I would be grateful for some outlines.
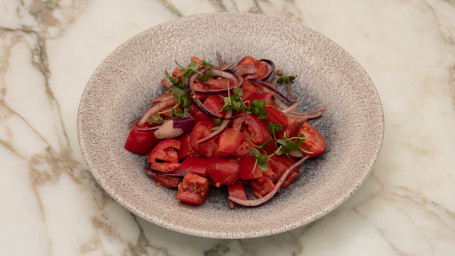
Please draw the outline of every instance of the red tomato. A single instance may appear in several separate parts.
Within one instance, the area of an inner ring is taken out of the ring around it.
[[[211,121],[212,119],[203,113],[193,104],[192,103],[188,112],[193,118],[196,122],[196,123],[202,121]]]
[[[176,198],[181,201],[194,204],[203,204],[208,196],[209,188],[209,183],[207,179],[203,177],[193,174],[189,173],[184,176],[183,181],[179,184]]]
[[[178,77],[181,84],[182,82],[181,69],[177,67],[176,67],[173,72],[172,75],[172,77]]]
[[[179,159],[183,159],[190,156],[194,156],[198,154],[198,153],[195,149],[194,150],[190,144],[190,134],[185,134],[187,135],[182,136],[179,140],[181,144],[180,149],[178,153],[178,157]]]
[[[251,84],[248,80],[244,79],[244,81],[242,87],[243,96],[242,97],[244,101],[248,100],[258,93],[262,92],[255,86]]]
[[[247,197],[244,188],[245,187],[241,184],[243,183],[236,183],[227,186],[229,195],[230,196],[240,199],[245,200],[247,200]]]
[[[268,162],[269,168],[270,166],[273,172],[274,173],[267,173],[267,176],[275,183],[279,180],[288,167],[289,167],[295,163],[295,161],[285,156],[279,156],[275,155],[275,156],[270,157],[270,159]],[[291,172],[286,178],[281,187],[288,187],[299,175],[299,171],[298,167],[294,168]]]
[[[141,128],[147,128],[148,126],[144,124],[145,125],[139,126],[137,125],[133,127],[130,133],[129,134],[124,146],[125,149],[133,153],[143,155],[148,154],[153,147],[159,140],[157,139],[152,131],[139,131],[136,129]]]
[[[168,139],[160,142],[153,148],[148,155],[148,161],[153,169],[164,171],[170,171],[178,169],[180,167],[180,163],[178,161],[178,154],[176,150],[180,149],[180,141],[172,139]]]
[[[224,157],[229,155],[236,151],[239,146],[242,142],[245,136],[244,134],[231,128],[227,128],[219,137],[218,142],[218,155]]]
[[[259,100],[264,99],[266,101],[266,105],[274,105],[274,103],[272,101],[272,94],[270,93],[260,93],[256,94],[252,97],[251,97],[250,101],[252,102],[254,100]]]
[[[217,144],[214,139],[198,145],[197,141],[211,134],[213,132],[211,129],[216,126],[215,125],[213,121],[203,121],[196,123],[190,135],[190,145],[201,154],[206,157],[210,157],[216,154],[217,150]]]
[[[234,120],[232,124],[232,128],[237,131],[242,131],[249,140],[258,145],[262,144],[269,139],[271,135],[266,125],[255,116],[248,114],[244,114],[243,116],[238,118]],[[242,127],[245,125],[246,129]]]
[[[304,150],[311,153],[304,153],[310,157],[314,157],[322,153],[326,148],[326,143],[322,136],[318,133],[318,131],[311,126],[308,122],[304,122],[301,127],[297,134],[299,134],[298,135],[302,133],[304,134],[306,138],[303,142],[301,146]]]
[[[162,185],[162,186],[170,188],[177,187],[178,185],[182,180],[182,178],[181,177],[169,176],[152,174],[151,176],[154,178],[157,183],[155,184],[158,185]]]
[[[236,84],[237,83],[232,80],[223,78],[212,79],[214,78],[209,78],[204,84],[208,86],[209,88],[214,89],[222,89],[233,88]]]
[[[235,152],[233,152],[233,155],[237,157],[245,157],[249,156],[249,153],[248,148],[251,147],[250,143],[245,140],[243,141],[242,141],[238,148],[237,148]]]
[[[288,118],[288,125],[283,127],[285,128],[284,129],[276,134],[277,138],[282,139],[283,139],[285,134],[289,136],[289,137],[293,137],[297,136],[297,130],[299,129],[299,125],[296,120],[295,118]]]
[[[256,197],[261,198],[269,193],[273,190],[275,186],[273,182],[267,177],[262,177],[255,179],[250,182],[251,190],[251,191]]]
[[[240,165],[239,170],[240,178],[243,180],[249,180],[258,178],[263,176],[262,170],[258,168],[260,167],[255,166],[256,161],[254,157],[252,156],[248,156],[246,157],[241,159],[239,163]],[[254,172],[253,170],[254,167]]]
[[[213,114],[218,116],[222,116],[224,117],[226,113],[226,110],[222,110],[223,105],[224,107],[224,101],[222,97],[218,95],[210,95],[204,102],[204,106]],[[221,109],[222,111],[220,112]]]
[[[208,164],[207,172],[217,187],[223,185],[228,185],[233,184],[239,180],[239,166],[236,162],[225,159],[219,158],[213,158],[207,160]]]
[[[254,78],[259,79],[263,78],[267,73],[268,71],[268,66],[264,63],[250,56],[247,56],[238,62],[237,66],[252,64],[257,72],[256,73]]]
[[[193,84],[194,89],[197,90],[209,90],[210,88],[208,86],[197,81],[196,80]],[[198,99],[201,100],[202,100],[208,97],[208,95],[201,94],[197,94]]]
[[[186,157],[182,163],[181,162],[180,170],[185,171],[187,171],[200,176],[207,177],[207,159],[200,157]]]
[[[273,107],[265,107],[264,109],[266,110],[268,114],[267,121],[269,121],[275,124],[280,124],[284,127],[288,125],[288,117],[281,111]]]
[[[193,56],[194,57],[191,57],[190,61],[193,62],[194,61],[198,63],[198,64],[204,66],[202,64],[202,60],[197,57]]]

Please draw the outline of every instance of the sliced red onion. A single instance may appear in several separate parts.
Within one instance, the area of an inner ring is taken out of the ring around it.
[[[137,128],[137,130],[142,131],[155,131],[161,127],[162,126],[152,126],[154,127],[149,127]]]
[[[208,116],[214,119],[218,118],[223,120],[228,119],[234,119],[239,117],[243,115],[243,114],[238,115],[233,117],[228,117],[230,118],[218,116],[214,114],[206,108],[197,96],[197,94],[194,88],[194,83],[197,78],[200,74],[200,73],[204,73],[207,69],[206,68],[202,68],[197,71],[191,75],[189,79],[188,86],[188,96],[194,105],[202,112]],[[221,71],[224,72],[228,72],[226,71]],[[243,84],[243,80],[242,78],[242,82]]]
[[[267,75],[266,73],[264,77],[260,78],[260,80],[264,81],[264,80],[268,79],[274,70],[275,68],[274,62],[270,60],[266,59],[261,59],[260,61],[267,63],[269,65]]]
[[[189,117],[180,117],[182,118],[177,118],[169,120],[163,123],[154,133],[155,137],[158,139],[166,139],[175,138],[185,134],[191,131],[195,124],[195,122],[193,118]]]
[[[292,111],[296,108],[297,108],[300,103],[301,102],[297,102],[290,106],[285,109],[282,110],[283,113],[288,113]]]
[[[240,87],[242,86],[243,82],[243,78],[237,73],[231,70],[219,70],[213,69],[212,72],[214,76],[221,77],[236,81],[236,84],[229,88],[229,91],[232,93],[235,88]],[[218,89],[200,90],[196,90],[197,89],[194,90],[196,94],[207,95],[213,95],[226,94],[228,93],[228,89]]]
[[[232,62],[231,62],[225,65],[224,67],[220,68],[220,70],[224,70],[222,71],[226,70],[232,66],[237,62],[234,61]]]
[[[290,99],[292,102],[296,102],[297,98],[292,91],[291,85],[289,82],[285,84],[285,86],[287,93],[290,98]]]
[[[282,98],[283,99],[290,104],[293,103],[292,101],[287,98],[277,90],[271,86],[264,82],[260,80],[255,79],[251,79],[250,81],[257,84],[262,86],[266,88]]]
[[[252,64],[246,64],[248,65],[244,65],[236,67],[234,70],[235,71],[244,78],[246,79],[250,79],[254,78],[254,77],[257,72]]]
[[[230,200],[240,205],[245,206],[257,206],[262,204],[266,202],[272,198],[277,192],[286,178],[293,169],[297,167],[301,164],[307,159],[308,159],[308,156],[302,158],[294,164],[287,169],[286,170],[276,184],[273,190],[263,197],[258,199],[252,200],[244,200],[231,196],[228,197],[228,200]]]
[[[326,106],[322,106],[308,113],[305,113],[293,111],[285,114],[289,117],[295,118],[299,118],[303,120],[300,121],[303,122],[307,120],[308,119],[312,119],[317,118],[321,116],[323,111],[325,110]]]
[[[129,130],[133,128],[140,119],[140,118],[141,117],[137,118],[128,123],[127,128]]]
[[[169,100],[168,99],[173,97],[174,96],[170,93],[166,93],[162,95],[159,95],[161,96],[155,98],[152,102],[152,106],[153,105],[157,104],[165,100]]]
[[[213,139],[217,137],[223,133],[229,125],[230,121],[231,120],[225,119],[227,120],[224,120],[218,128],[218,129],[214,131],[209,135],[208,136],[197,141],[197,145],[198,144],[204,143]],[[225,117],[227,118],[232,116],[232,112],[230,109],[228,112],[227,110]]]
[[[302,152],[298,150],[290,152],[287,154],[293,157],[299,158],[304,157],[304,156],[303,152]]]
[[[172,97],[166,98],[164,99],[155,105],[146,112],[143,116],[138,123],[138,125],[143,125],[152,115],[156,114],[159,110],[167,107],[172,106],[176,104],[174,97],[170,96]]]
[[[216,52],[216,55],[219,63],[219,67],[222,69],[224,67],[224,63],[219,53],[220,52]]]

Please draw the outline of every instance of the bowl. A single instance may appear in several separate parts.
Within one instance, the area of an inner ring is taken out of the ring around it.
[[[356,191],[369,174],[381,148],[384,126],[382,106],[376,90],[370,78],[354,58],[338,45],[326,37],[308,28],[280,18],[249,14],[227,13],[211,13],[175,19],[150,28],[128,40],[111,53],[96,70],[88,82],[81,98],[78,116],[78,134],[81,150],[95,179],[110,196],[134,214],[157,225],[176,231],[197,236],[216,238],[249,238],[270,235],[290,230],[309,223],[332,211]],[[300,168],[300,176],[290,187],[283,189],[270,201],[260,207],[228,209],[226,188],[212,189],[205,205],[197,206],[182,203],[175,199],[176,191],[159,186],[144,173],[146,162],[145,156],[134,155],[122,148],[129,132],[127,128],[128,123],[142,115],[153,98],[164,92],[160,82],[164,77],[164,69],[172,71],[176,61],[186,65],[192,56],[200,57],[204,54],[209,62],[215,63],[217,50],[226,62],[238,60],[247,55],[273,60],[276,66],[287,74],[295,74],[294,91],[300,101],[300,110],[308,111],[323,105],[328,106],[322,117],[311,122],[327,141],[327,151],[320,156],[306,161]]]

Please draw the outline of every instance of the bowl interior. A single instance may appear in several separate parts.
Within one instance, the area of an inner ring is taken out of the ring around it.
[[[278,233],[306,224],[328,213],[353,193],[367,176],[378,154],[382,142],[383,130],[383,116],[381,104],[373,84],[359,64],[345,51],[331,40],[309,29],[282,19],[248,14],[218,13],[192,16],[175,20],[150,28],[127,41],[106,58],[90,79],[82,97],[78,117],[78,127],[81,149],[94,176],[103,188],[115,199],[135,214],[158,225],[177,231],[198,236],[224,238],[242,238],[262,236]],[[125,128],[128,123],[143,114],[153,98],[164,93],[160,82],[164,77],[164,70],[172,71],[175,66],[175,60],[184,65],[188,64],[190,57],[206,55],[208,62],[216,63],[215,51],[219,51],[225,61],[237,61],[246,55],[273,60],[276,66],[287,74],[295,74],[294,91],[301,102],[299,110],[308,111],[323,105],[328,106],[322,117],[311,122],[327,141],[327,152],[317,158],[308,160],[300,169],[300,177],[289,187],[280,191],[271,201],[260,207],[228,209],[226,189],[212,190],[206,203],[200,207],[181,203],[175,199],[176,190],[155,186],[153,181],[144,174],[145,157],[132,154],[122,148],[129,131]]]

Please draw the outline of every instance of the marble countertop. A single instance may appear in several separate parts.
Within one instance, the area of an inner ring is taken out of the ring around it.
[[[0,2],[0,169],[0,255],[289,255],[455,255],[455,2],[451,0],[411,0],[407,1],[377,0],[330,1],[284,0],[54,0],[6,0]],[[223,240],[194,237],[167,230],[136,217],[110,198],[94,180],[81,154],[77,139],[76,118],[80,96],[91,74],[106,56],[128,38],[153,25],[182,16],[214,11],[247,12],[283,17],[305,25],[329,37],[350,52],[362,65],[375,83],[383,104],[385,119],[385,134],[383,147],[372,173],[361,188],[347,201],[331,213],[306,227],[269,237],[239,240]]]

